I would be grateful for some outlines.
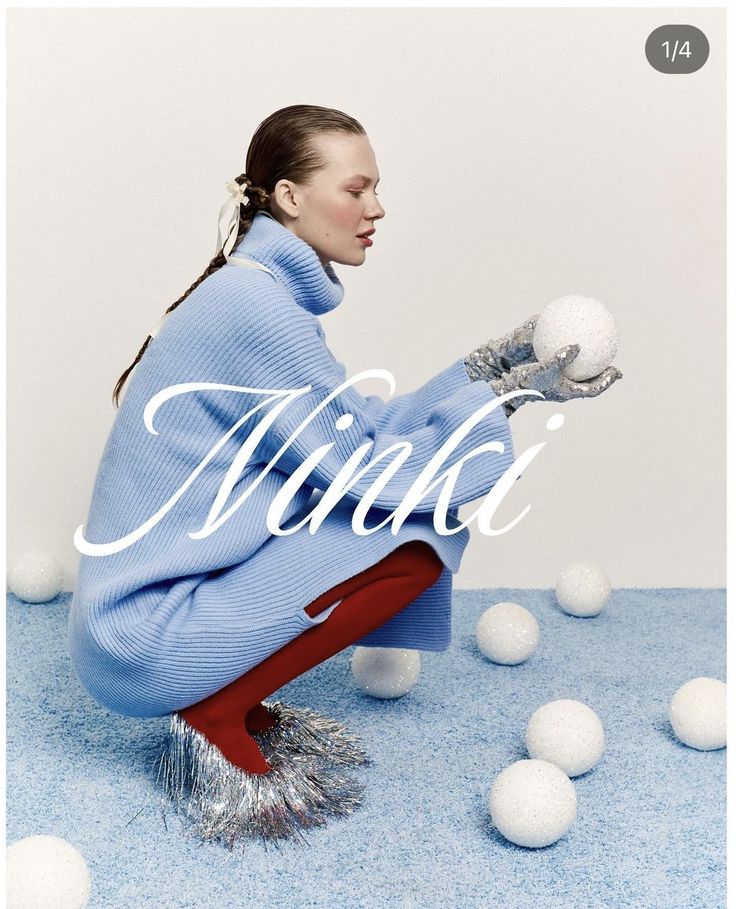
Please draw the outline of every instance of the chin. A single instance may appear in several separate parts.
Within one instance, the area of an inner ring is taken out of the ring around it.
[[[358,250],[357,252],[353,253],[349,256],[345,255],[336,255],[330,256],[330,261],[337,264],[357,266],[363,264],[366,259],[365,250]]]

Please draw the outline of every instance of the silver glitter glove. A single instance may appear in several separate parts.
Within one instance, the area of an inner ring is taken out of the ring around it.
[[[505,402],[503,406],[508,417],[523,404],[530,400],[542,400],[563,402],[574,398],[598,396],[622,376],[622,372],[610,365],[598,375],[584,382],[576,382],[566,377],[563,373],[564,368],[572,362],[580,351],[579,345],[571,344],[560,349],[551,360],[542,364],[535,362],[513,367],[498,378],[490,380],[489,384],[496,394],[500,396],[510,391],[525,389],[541,392],[544,397],[521,395]]]
[[[465,367],[469,377],[473,381],[484,379],[488,380],[498,378],[515,366],[533,362],[536,360],[532,345],[533,334],[539,313],[527,320],[520,326],[498,340],[491,340],[472,351],[464,360]]]

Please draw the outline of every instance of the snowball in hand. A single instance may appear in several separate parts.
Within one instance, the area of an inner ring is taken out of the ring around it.
[[[52,555],[37,549],[31,549],[24,553],[7,568],[7,582],[9,590],[20,600],[31,603],[42,603],[51,600],[60,593],[63,582],[63,569],[56,559]]]
[[[608,578],[603,570],[594,564],[580,562],[568,565],[560,573],[557,579],[555,589],[557,600],[563,611],[571,615],[582,617],[590,617],[600,613],[610,598],[611,586]]]
[[[534,330],[532,342],[537,361],[541,363],[551,360],[559,349],[570,344],[580,345],[580,351],[573,361],[563,371],[570,380],[584,381],[598,375],[612,363],[618,348],[618,332],[612,315],[601,302],[593,298],[576,295],[569,295],[553,300],[540,314]]]
[[[678,739],[688,746],[701,750],[712,750],[726,747],[726,736],[727,688],[726,683],[714,678],[706,677],[697,677],[685,683],[675,692],[669,707],[669,717],[674,732]]]
[[[27,836],[13,844],[6,849],[6,893],[8,909],[84,909],[88,903],[91,887],[90,873],[83,855],[70,843],[63,839],[48,835]]]
[[[604,733],[602,725],[596,713],[584,703],[569,699],[560,699],[545,704],[533,713],[528,723],[525,735],[525,743],[530,757],[553,763],[570,777],[575,777],[588,771],[597,763],[604,751]]]
[[[421,671],[421,660],[418,651],[412,649],[357,646],[350,661],[353,677],[356,683],[365,693],[377,698],[395,698],[405,695],[415,684]]]
[[[534,616],[522,606],[512,602],[503,602],[486,609],[476,625],[476,637],[479,648],[486,657],[494,662],[507,665],[513,665],[525,661],[535,650],[539,641],[539,626]]]
[[[503,770],[492,784],[489,800],[489,809],[493,823],[504,837],[517,845],[536,848],[543,847],[555,842],[567,833],[575,821],[577,812],[576,791],[566,774],[556,766],[545,761],[532,759],[517,761]]]

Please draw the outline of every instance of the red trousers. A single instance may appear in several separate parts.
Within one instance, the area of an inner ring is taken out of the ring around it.
[[[324,593],[304,609],[313,618],[341,599],[324,621],[314,625],[220,691],[180,712],[185,720],[218,746],[227,759],[247,772],[266,773],[271,769],[249,733],[269,724],[270,716],[260,702],[291,680],[344,649],[380,626],[415,599],[438,579],[444,566],[432,547],[421,541],[412,541],[400,546],[381,561]]]

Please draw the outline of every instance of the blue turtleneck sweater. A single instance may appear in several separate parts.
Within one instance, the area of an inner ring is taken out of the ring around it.
[[[461,357],[414,392],[384,399],[346,388],[296,435],[248,498],[208,536],[192,537],[204,524],[238,452],[271,407],[255,411],[233,434],[228,432],[265,396],[237,389],[312,389],[280,411],[246,463],[232,473],[234,484],[219,514],[230,508],[311,413],[348,375],[328,349],[318,317],[341,303],[344,289],[330,264],[323,267],[313,248],[261,211],[232,254],[265,266],[267,270],[227,264],[207,278],[167,317],[131,376],[100,462],[87,520],[80,531],[85,543],[98,545],[124,539],[168,505],[162,518],[132,544],[105,555],[82,553],[69,618],[69,649],[75,671],[90,695],[113,711],[129,716],[162,716],[212,695],[330,613],[311,618],[304,610],[316,597],[374,564],[409,539],[431,543],[446,566],[437,582],[390,620],[356,644],[443,651],[450,643],[451,574],[457,572],[469,530],[442,536],[433,527],[433,512],[442,484],[427,493],[393,535],[390,521],[372,535],[356,535],[351,524],[354,507],[393,458],[380,459],[349,489],[312,535],[308,522],[290,536],[271,535],[265,516],[278,491],[318,448],[324,447],[279,523],[288,529],[309,513],[351,455],[363,445],[366,452],[353,474],[383,451],[402,442],[411,442],[411,453],[368,510],[363,526],[376,527],[398,506],[425,465],[461,423],[496,396],[486,381],[470,381]],[[437,474],[486,442],[503,442],[503,454],[491,450],[471,458],[462,466],[450,500],[448,527],[457,526],[457,507],[484,496],[514,460],[509,424],[502,408],[497,406],[466,435]],[[215,383],[229,388],[199,389],[171,397],[155,412],[149,430],[143,412],[152,396],[178,383]],[[175,498],[195,471],[195,479]]]

